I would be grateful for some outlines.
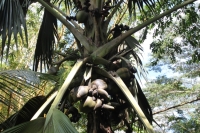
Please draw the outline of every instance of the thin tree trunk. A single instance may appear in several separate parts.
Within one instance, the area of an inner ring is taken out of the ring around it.
[[[180,106],[182,106],[186,104],[196,102],[194,101],[199,101],[200,99],[200,98],[196,98],[196,99],[186,102],[183,102],[177,105],[167,108],[164,109],[153,113],[153,115],[161,113],[167,111],[171,109],[176,108]]]

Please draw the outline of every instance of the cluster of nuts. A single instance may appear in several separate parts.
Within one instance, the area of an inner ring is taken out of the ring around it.
[[[98,8],[93,9],[91,10],[92,9],[89,10],[89,8],[91,4],[90,5],[90,0],[78,0],[76,3],[76,5],[78,8],[79,9],[78,12],[77,12],[75,17],[67,17],[68,20],[76,20],[80,23],[85,23],[88,19],[89,15],[89,11],[90,12],[93,17],[107,17],[109,14],[109,10],[113,8],[115,6],[111,6],[109,5],[111,2],[111,0],[108,0],[103,7],[103,9],[102,10]]]
[[[99,108],[111,109],[115,109],[114,108],[110,102],[109,102],[111,98],[109,94],[108,94],[106,90],[108,86],[107,85],[105,81],[101,79],[95,79],[90,85],[86,86],[82,86],[76,87],[71,90],[69,95],[69,99],[74,102],[76,102],[80,100],[80,104],[79,108],[81,112],[87,113],[93,110],[95,110]]]

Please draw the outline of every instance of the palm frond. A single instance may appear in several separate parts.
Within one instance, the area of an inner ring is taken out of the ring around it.
[[[149,9],[149,10],[153,12],[155,8],[155,3],[159,1],[151,0],[128,0],[129,15],[132,16],[132,15],[136,16],[136,5],[138,7],[140,11],[145,12],[144,8],[146,5]]]
[[[24,40],[22,30],[24,30],[26,40],[26,44],[28,44],[28,40],[26,24],[24,15],[21,4],[19,1],[20,0],[1,0],[0,3],[0,35],[2,39],[2,44],[1,55],[3,58],[4,49],[6,49],[6,58],[8,58],[9,51],[12,35],[14,36],[14,39],[17,46],[18,41],[17,40],[17,35],[19,34],[22,40]]]
[[[129,48],[129,49],[138,48],[141,50],[142,50],[142,48],[140,44],[134,37],[130,36],[126,38],[125,41],[125,42]]]
[[[31,119],[32,120],[36,119],[43,113],[41,112],[45,112],[44,111],[50,104],[54,99],[56,96],[58,92],[59,91],[55,91],[53,94],[49,93],[46,97],[48,98],[45,102],[37,111]]]
[[[52,81],[56,81],[56,80],[55,76],[54,76],[47,74],[38,73],[33,71],[27,70],[6,70],[8,71],[4,71],[0,72],[0,91],[1,91],[7,95],[10,95],[10,93],[14,93],[14,95],[17,95],[21,97],[28,97],[32,95],[34,95],[34,93],[42,91],[44,91],[39,88],[39,84],[40,84],[42,80]]]
[[[10,117],[11,117],[13,121],[14,119],[17,115],[13,116],[11,116],[12,114],[17,112],[18,110],[22,108],[23,104],[31,98],[38,95],[39,94],[44,92],[44,90],[39,87],[39,83],[40,85],[44,78],[46,80],[48,76],[43,74],[28,70],[7,70],[5,71],[1,71],[0,74],[0,99],[1,113],[2,113],[7,116],[1,117],[3,115],[0,115],[0,123],[1,123]],[[23,116],[20,116],[20,117],[24,116],[28,116],[30,115],[22,115],[27,112],[27,108],[26,106],[25,111],[23,110],[22,109],[21,113],[17,113]],[[30,103],[30,108],[35,108],[35,101]],[[42,103],[42,99],[38,102]],[[50,80],[54,79],[51,76]]]
[[[49,68],[49,66],[52,62],[52,58],[54,47],[55,41],[56,43],[56,38],[58,37],[57,30],[57,19],[50,13],[45,9],[42,23],[40,29],[37,41],[34,58],[33,69],[35,71],[37,71],[38,66],[40,63],[40,71],[42,71],[42,64],[44,64],[44,68],[45,67]]]
[[[129,16],[132,17],[132,16],[136,17],[137,13],[140,12],[142,12],[142,14],[146,14],[147,8],[151,13],[155,13],[156,4],[158,3],[159,6],[160,4],[160,0],[155,1],[157,0],[127,0],[129,1],[122,0],[124,2],[125,6],[127,6],[129,12]],[[114,6],[119,3],[120,3],[121,0],[113,0],[111,2],[112,6]],[[164,4],[167,1],[163,1]],[[117,8],[120,9],[120,7]],[[139,8],[139,11],[138,10]]]
[[[45,127],[44,126],[44,125],[46,118],[39,118],[32,121],[26,122],[14,127],[4,131],[1,133],[37,133],[35,132],[40,133],[78,133],[71,123],[71,122],[67,116],[63,113],[60,111],[56,109],[54,109],[53,112],[53,114],[50,121],[51,121],[50,124]]]
[[[30,5],[34,2],[36,1],[33,0],[19,0],[21,6],[25,17],[27,12],[29,5]]]
[[[38,133],[42,133],[43,126],[45,121],[45,118],[38,118],[38,119],[24,123],[21,124],[12,128],[6,130],[1,133],[28,133],[26,132],[30,133],[34,133],[36,132]]]
[[[60,5],[63,1],[66,9],[66,11],[70,11],[72,8],[74,3],[75,6],[77,6],[78,0],[52,0],[53,2],[51,3],[58,3]]]
[[[10,106],[10,108],[14,111],[18,111],[18,106],[13,102],[14,103],[10,102],[10,99],[9,99],[4,96],[0,94],[0,99],[1,97],[0,103],[4,105],[1,106]],[[2,117],[5,118],[5,117],[6,116]],[[4,118],[3,120],[5,120]]]
[[[28,70],[5,70],[7,71],[2,71],[0,72],[0,76],[6,76],[10,78],[18,78],[22,80],[32,81],[30,82],[34,84],[38,84],[40,83],[40,79],[38,75],[39,75],[41,74]]]

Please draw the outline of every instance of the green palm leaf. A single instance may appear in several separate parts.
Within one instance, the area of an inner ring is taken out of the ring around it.
[[[3,133],[37,133],[35,132],[39,133],[42,133],[43,126],[45,121],[45,118],[38,118],[38,119],[24,123],[9,129],[2,132]]]
[[[65,115],[64,114],[64,113],[56,109],[54,109],[50,119],[49,118],[49,123],[45,126],[43,132],[46,133],[78,133],[74,127],[73,126],[71,122],[67,116]]]
[[[48,98],[44,104],[40,107],[31,119],[32,120],[33,120],[39,117],[42,113],[49,105],[54,99],[56,96],[58,92],[59,91],[56,91],[49,97]]]
[[[13,95],[17,96],[18,98],[21,97],[27,98],[27,97],[31,96],[34,92],[39,91],[40,91],[40,88],[38,86],[40,82],[40,80],[38,74],[33,72],[34,71],[18,70],[8,70],[6,71],[1,71],[0,74],[0,90],[3,97],[5,97],[4,101],[6,99],[8,99],[9,102],[9,99],[17,100],[12,96],[10,98],[10,95]]]
[[[44,129],[44,124],[46,119],[44,118],[39,118],[32,121],[27,122],[14,127],[4,131],[1,133],[78,133],[71,123],[71,122],[67,116],[65,114],[60,111],[56,109],[54,109],[51,117],[50,120],[49,124]]]

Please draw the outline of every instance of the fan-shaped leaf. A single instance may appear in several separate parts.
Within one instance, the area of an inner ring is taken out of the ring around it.
[[[78,133],[71,123],[71,122],[66,115],[65,115],[60,111],[56,109],[54,109],[53,112],[52,116],[51,116],[49,124],[44,128],[44,124],[46,119],[44,118],[39,118],[32,121],[27,122],[14,127],[4,131],[1,133]]]
[[[55,17],[49,12],[45,9],[45,10],[42,23],[40,29],[37,41],[34,58],[33,69],[35,71],[37,71],[37,69],[40,62],[40,70],[42,73],[42,64],[44,64],[44,66],[48,68],[49,66],[52,62],[52,58],[55,42],[58,37],[57,30],[57,21],[56,17]]]
[[[40,92],[43,92],[39,86],[39,85],[43,79],[47,80],[50,76],[44,75],[46,74],[38,73],[33,71],[27,70],[7,70],[5,71],[1,71],[0,74],[0,105],[3,109],[4,114],[6,114],[6,116],[5,117],[1,117],[2,120],[0,122],[1,123],[12,114],[16,112],[23,106],[24,102],[29,100],[31,98],[36,95]],[[50,78],[51,81],[54,78]]]
[[[155,3],[160,1],[158,0],[159,1],[151,0],[128,0],[129,15],[132,16],[133,13],[134,17],[136,16],[136,5],[139,9],[139,10],[143,12],[144,14],[145,12],[144,7],[146,6],[151,10],[149,11],[154,12],[155,8]]]
[[[142,48],[138,41],[133,37],[132,36],[128,36],[125,40],[125,42],[127,45],[127,47],[128,45],[130,49],[139,48],[141,51],[142,49]]]

